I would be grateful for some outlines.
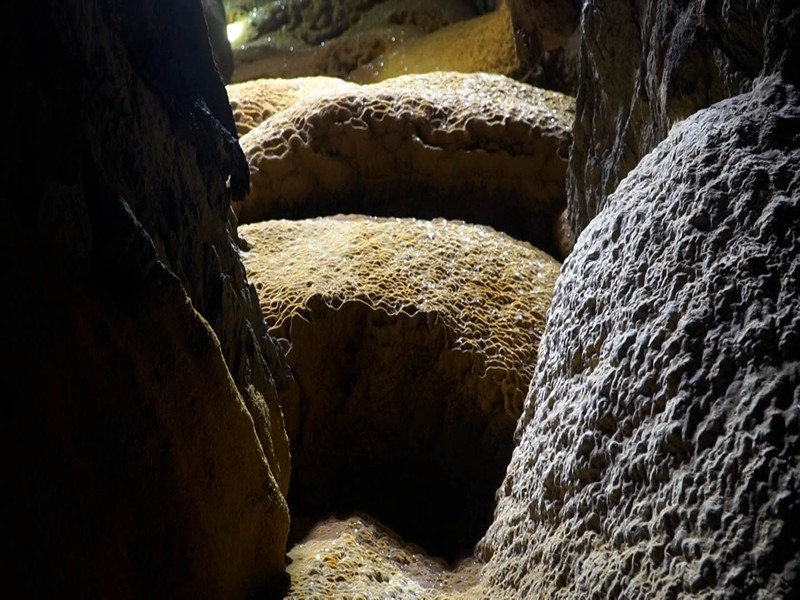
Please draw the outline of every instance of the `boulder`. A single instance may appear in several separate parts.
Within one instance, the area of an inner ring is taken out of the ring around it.
[[[752,91],[721,102],[682,121],[623,181],[579,239],[561,272],[506,478],[499,490],[496,517],[480,546],[487,564],[482,577],[497,598],[555,597],[794,597],[800,589],[800,546],[794,525],[800,517],[800,179],[800,95],[795,87],[774,77],[758,80]]]
[[[494,495],[510,455],[512,434],[529,383],[552,289],[561,264],[527,244],[483,226],[441,220],[387,219],[354,215],[293,221],[275,220],[240,226],[240,235],[251,249],[242,256],[250,279],[257,288],[271,333],[283,342],[299,393],[296,412],[285,412],[294,463],[289,498],[294,528],[332,513],[365,511],[435,555],[451,559],[468,554],[489,523]]]
[[[241,224],[276,218],[299,218],[344,213],[423,218],[444,217],[487,225],[529,242],[559,258],[561,254],[554,230],[565,207],[566,155],[570,140],[571,98],[558,93],[541,90],[500,75],[442,72],[423,75],[409,75],[382,82],[305,98],[273,116],[241,138],[242,147],[250,163],[252,188],[246,198],[232,204]]]

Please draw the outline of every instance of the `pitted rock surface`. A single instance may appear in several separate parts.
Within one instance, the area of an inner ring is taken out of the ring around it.
[[[754,92],[723,101],[677,125],[666,139],[630,173],[579,239],[559,278],[526,408],[517,431],[518,442],[501,489],[495,521],[481,544],[489,564],[482,574],[490,588],[509,598],[640,597],[794,597],[798,589],[800,494],[800,148],[800,96],[795,88],[772,79],[761,82]]]
[[[356,90],[356,85],[335,77],[318,76],[288,79],[274,78],[264,78],[228,85],[227,91],[239,136],[244,135],[275,114],[289,107],[299,100],[320,93],[324,94],[346,90]]]
[[[444,72],[400,77],[384,82],[305,99],[278,113],[240,139],[251,166],[251,192],[244,200],[233,205],[241,224],[272,218],[296,218],[351,212],[387,216],[427,218],[442,217],[489,225],[557,255],[554,229],[565,206],[565,156],[569,143],[571,98],[557,93],[541,90],[500,75]]]
[[[657,0],[635,0],[631,2],[613,2],[606,0],[591,0],[583,3],[580,76],[584,83],[577,96],[575,139],[570,159],[569,190],[570,215],[574,238],[604,206],[608,196],[631,169],[664,138],[674,124],[701,108],[749,89],[757,76],[780,73],[793,84],[800,85],[800,45],[794,41],[800,31],[800,5],[790,0],[703,2],[680,2]]]
[[[551,293],[560,264],[545,253],[487,227],[450,221],[429,221],[351,216],[292,221],[274,220],[239,227],[241,236],[253,249],[242,257],[250,279],[258,290],[266,320],[273,335],[286,341],[288,361],[300,388],[299,414],[285,414],[292,448],[293,471],[289,499],[293,517],[325,508],[367,511],[433,553],[447,544],[449,534],[468,553],[488,526],[493,497],[511,453],[511,435],[528,385]],[[436,516],[437,525],[424,532],[426,544],[407,533]]]
[[[328,519],[316,525],[305,538],[287,552],[291,562],[287,570],[291,579],[291,586],[283,600],[307,600],[311,598],[323,598],[327,600],[342,600],[346,598],[389,598],[395,600],[465,600],[475,598],[472,593],[479,581],[481,563],[473,559],[463,560],[457,569],[451,569],[443,561],[430,557],[419,547],[408,543],[378,522],[363,515],[355,515],[344,519]]]

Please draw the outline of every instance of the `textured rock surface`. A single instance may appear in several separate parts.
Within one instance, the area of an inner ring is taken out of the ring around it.
[[[270,78],[258,79],[229,85],[226,87],[238,133],[241,137],[275,114],[291,106],[303,98],[320,93],[330,93],[357,89],[357,84],[350,83],[338,78],[318,76],[290,79]]]
[[[362,15],[377,4],[381,4],[386,0],[292,0],[276,2],[254,2],[250,0],[241,1],[233,0],[231,4],[233,10],[248,14],[254,30],[261,36],[274,36],[285,35],[298,42],[315,45],[339,36],[361,19]]]
[[[521,69],[528,70],[535,69],[546,53],[565,45],[577,28],[580,3],[576,0],[507,0],[505,4],[510,15],[510,20],[513,27],[516,49],[521,62]]]
[[[322,75],[348,78],[353,71],[393,48],[401,48],[409,41],[452,23],[475,17],[476,9],[467,0],[438,0],[434,4],[428,0],[386,0],[377,3],[356,1],[350,3],[351,16],[346,20],[352,24],[337,35],[320,43],[308,43],[303,33],[305,25],[269,29],[259,25],[264,16],[263,12],[238,11],[246,28],[245,41],[237,44],[235,53],[236,67],[232,80],[239,82],[259,78],[313,76]]]
[[[287,340],[288,360],[299,385],[299,414],[286,413],[293,458],[290,504],[294,520],[333,509],[340,511],[365,510],[433,553],[452,558],[456,550],[468,554],[489,523],[494,493],[511,453],[511,436],[528,384],[551,293],[560,264],[529,245],[484,227],[456,222],[352,216],[292,221],[270,221],[240,227],[240,234],[253,248],[243,259],[250,278],[258,289],[266,319],[274,336]]]
[[[268,19],[265,10],[252,10],[252,0],[233,7],[232,16],[246,29],[242,40],[236,44],[236,69],[232,81],[241,82],[262,78],[285,78],[319,76],[334,76],[361,83],[369,83],[408,73],[424,73],[440,70],[500,73],[541,87],[574,95],[577,88],[579,38],[577,29],[578,11],[573,0],[497,3],[477,1],[444,0],[433,3],[428,0],[387,0],[376,3],[352,1],[346,29],[321,43],[307,43],[301,21],[295,26]],[[288,12],[285,4],[278,11]],[[262,22],[272,23],[264,28]]]
[[[499,75],[482,74],[436,73],[399,77],[389,81],[302,100],[274,116],[240,139],[251,166],[251,194],[233,206],[242,224],[270,218],[293,218],[351,212],[386,216],[445,217],[493,226],[557,256],[553,230],[565,205],[565,154],[569,144],[571,98],[556,93],[540,90]]]
[[[288,555],[291,560],[288,570],[292,583],[284,600],[305,600],[311,598],[323,598],[330,600],[349,598],[390,598],[394,600],[466,600],[474,597],[473,592],[479,582],[480,563],[473,560],[463,561],[457,570],[452,570],[440,560],[432,559],[418,547],[407,543],[377,522],[362,515],[339,520],[330,519],[316,525],[306,539],[292,548]]]
[[[668,137],[626,178],[576,244],[559,278],[526,409],[517,431],[518,443],[500,492],[496,519],[481,545],[489,562],[483,580],[502,597],[631,597],[797,597],[800,547],[796,525],[800,515],[800,105],[797,89],[768,80],[755,91],[714,105],[676,126]]]
[[[350,73],[348,79],[364,83],[369,83],[411,73],[428,73],[438,71],[456,71],[466,73],[492,73],[515,76],[521,69],[510,19],[507,8],[503,5],[498,10],[474,18],[462,20],[437,29],[428,34],[406,39],[402,43],[389,45],[386,50]]]
[[[583,4],[582,23],[581,77],[586,81],[578,95],[574,146],[570,157],[569,202],[574,232],[578,234],[604,205],[606,197],[643,156],[664,138],[672,125],[699,109],[748,89],[755,76],[781,72],[788,81],[800,84],[800,46],[795,41],[800,30],[800,6],[791,0],[704,2],[641,0],[626,3],[606,0],[591,0]]]
[[[0,186],[0,278],[3,282],[0,326],[7,342],[0,393],[6,404],[3,444],[11,516],[2,536],[10,586],[36,597],[237,597],[268,592],[283,575],[289,516],[284,498],[289,476],[288,442],[277,400],[276,384],[289,384],[287,368],[266,329],[256,295],[247,282],[232,232],[230,198],[243,195],[249,186],[246,160],[237,143],[232,113],[214,65],[200,2],[186,0],[125,2],[41,0],[10,5],[5,27],[24,32],[31,54],[3,53],[4,71],[16,90],[5,98],[7,115],[36,114],[26,125],[26,136],[3,135]],[[4,29],[3,39],[18,39]]]

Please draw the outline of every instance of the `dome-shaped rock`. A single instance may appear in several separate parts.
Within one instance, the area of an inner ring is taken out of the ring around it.
[[[442,217],[489,225],[558,256],[555,229],[565,206],[565,181],[572,101],[569,97],[529,86],[500,75],[443,72],[399,77],[385,82],[313,95],[272,116],[240,139],[250,163],[252,188],[246,199],[233,205],[241,224],[273,218],[299,218],[340,213],[356,213],[383,216],[429,218]]]
[[[559,277],[526,408],[517,433],[518,442],[500,493],[496,519],[482,545],[490,561],[483,579],[501,597],[690,597],[694,598],[797,597],[800,554],[796,525],[800,516],[800,174],[800,95],[794,87],[769,79],[750,93],[725,100],[684,120],[628,175],[578,240]]]
[[[304,514],[361,508],[433,551],[446,556],[452,538],[460,551],[468,552],[487,527],[496,490],[510,456],[513,431],[529,381],[546,312],[560,264],[545,253],[487,227],[458,222],[352,216],[291,221],[275,220],[240,227],[240,234],[252,248],[242,256],[250,281],[256,285],[270,332],[288,345],[287,360],[299,384],[299,412],[286,414],[293,464],[289,501],[294,521]],[[439,526],[420,533],[422,523],[436,520]]]

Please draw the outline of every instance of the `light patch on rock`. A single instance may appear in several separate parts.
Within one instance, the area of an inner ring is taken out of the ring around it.
[[[440,28],[427,34],[410,38],[399,44],[389,45],[385,51],[349,74],[348,79],[358,82],[370,83],[412,73],[428,73],[438,71],[454,71],[466,73],[484,72],[513,76],[520,70],[520,64],[514,40],[514,34],[507,8],[503,5],[496,10],[481,16],[456,22]]]
[[[288,551],[290,562],[287,570],[292,582],[284,600],[305,600],[309,598],[324,598],[330,600],[349,598],[390,598],[394,600],[465,600],[476,597],[471,595],[479,580],[481,563],[475,560],[465,560],[456,568],[450,568],[440,560],[430,557],[419,547],[408,543],[379,523],[363,515],[356,515],[345,519],[329,519],[316,525],[306,538]]]

